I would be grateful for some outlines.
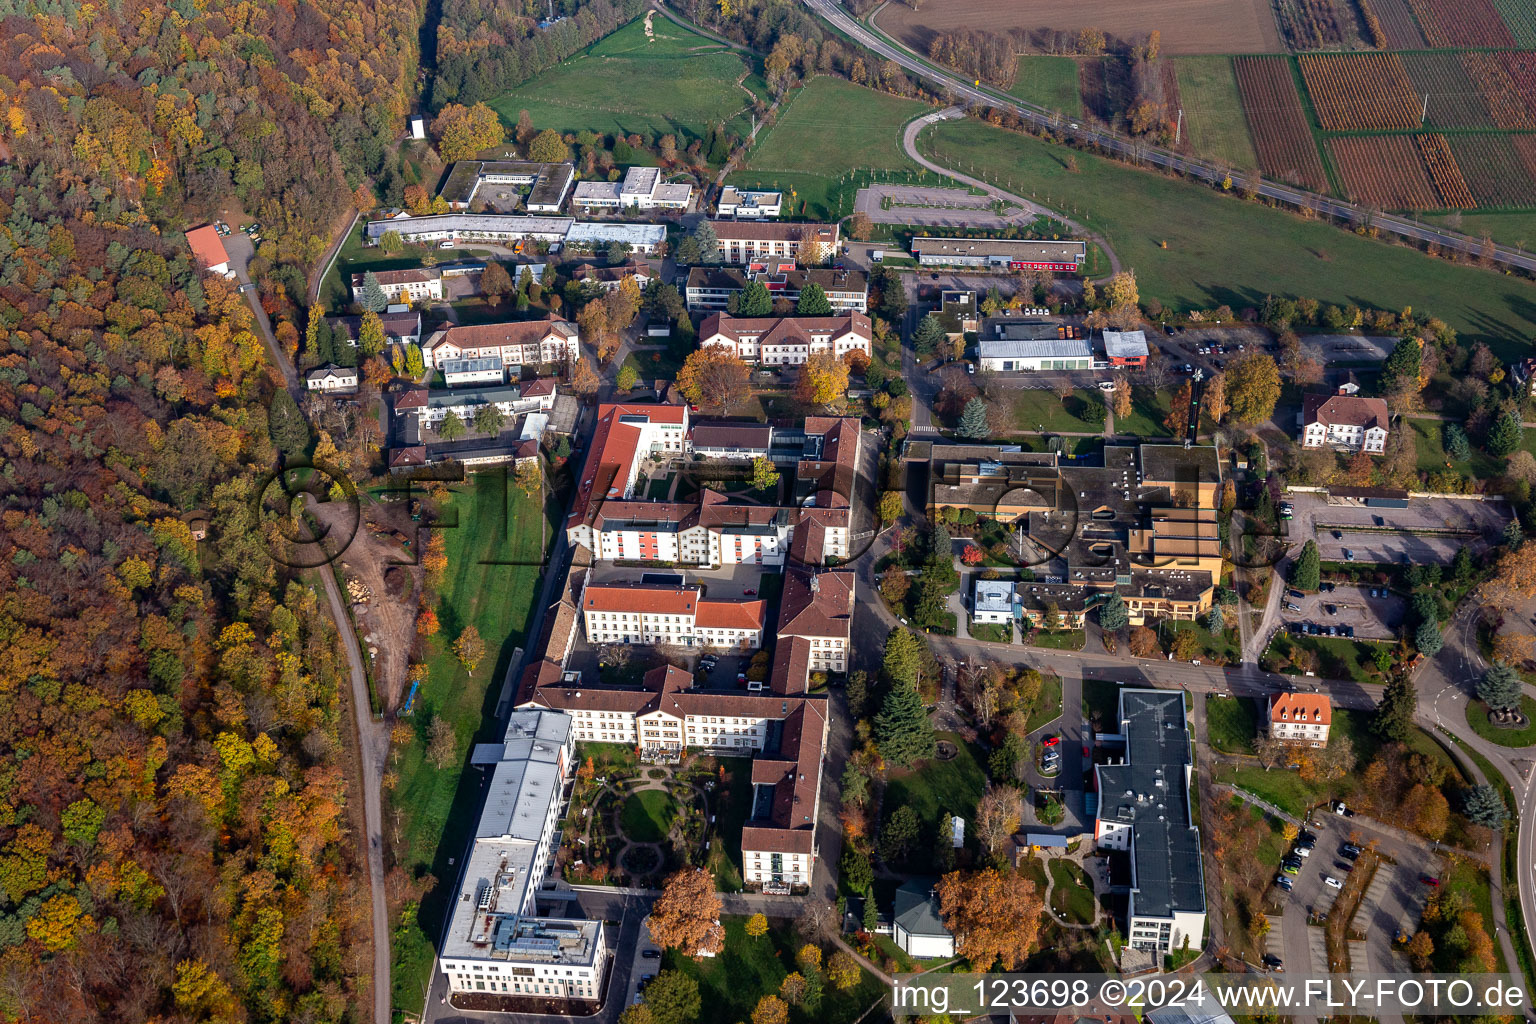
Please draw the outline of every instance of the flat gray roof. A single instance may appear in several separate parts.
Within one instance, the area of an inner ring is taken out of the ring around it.
[[[1019,359],[1042,358],[1061,359],[1068,358],[1081,359],[1092,359],[1092,352],[1086,339],[1073,339],[1054,338],[1046,340],[983,339],[978,341],[978,353],[980,358],[1012,358]]]

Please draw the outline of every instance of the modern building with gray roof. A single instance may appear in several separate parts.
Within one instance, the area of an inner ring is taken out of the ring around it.
[[[582,1004],[595,1004],[601,995],[608,954],[602,921],[539,916],[536,900],[558,845],[563,790],[575,770],[572,720],[568,713],[525,707],[511,713],[503,742],[477,747],[473,762],[491,772],[487,793],[439,953],[439,965],[448,978],[451,994],[480,993]]]
[[[1086,370],[1093,368],[1093,352],[1086,338],[1072,336],[1081,332],[1075,328],[1058,322],[1001,316],[982,320],[978,333],[977,353],[979,369],[1001,372],[1056,370]]]
[[[939,901],[931,883],[921,880],[912,880],[903,884],[894,896],[893,937],[898,947],[910,955],[923,958],[952,957],[955,951],[954,935],[943,925],[939,910]]]
[[[1131,882],[1127,914],[1128,945],[1162,955],[1178,949],[1199,949],[1203,943],[1206,910],[1199,832],[1193,823],[1190,806],[1191,746],[1182,691],[1125,688],[1120,692],[1118,718],[1126,756],[1121,764],[1099,764],[1096,769],[1099,804],[1095,833],[1097,846],[1130,852]]]
[[[531,213],[558,213],[573,182],[574,166],[569,162],[545,163],[526,161],[486,161],[466,160],[455,163],[439,194],[454,209],[468,209],[486,186],[505,185],[529,189],[523,206]]]

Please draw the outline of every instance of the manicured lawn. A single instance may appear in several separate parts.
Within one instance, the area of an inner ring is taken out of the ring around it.
[[[1166,391],[1154,391],[1148,388],[1132,387],[1132,414],[1125,417],[1115,416],[1114,430],[1117,435],[1129,434],[1145,438],[1159,438],[1172,436],[1164,422],[1171,406],[1171,394]]]
[[[1231,58],[1226,56],[1175,57],[1174,63],[1184,115],[1183,129],[1191,147],[1198,155],[1242,169],[1255,169],[1257,162],[1236,82]]]
[[[678,136],[679,148],[706,134],[712,125],[724,122],[730,130],[745,138],[751,123],[744,113],[756,98],[767,94],[763,83],[744,55],[659,17],[653,20],[654,40],[646,40],[641,18],[514,90],[488,101],[508,125],[516,124],[521,110],[528,110],[536,129],[552,128],[563,132],[638,133],[658,137],[669,132]]]
[[[1089,924],[1095,920],[1096,904],[1092,884],[1079,864],[1059,859],[1053,859],[1048,863],[1053,884],[1052,895],[1052,908],[1069,922]]]
[[[1080,630],[1064,630],[1052,632],[1044,631],[1037,632],[1030,642],[1032,646],[1062,650],[1081,650],[1085,643],[1085,631]]]
[[[972,624],[968,625],[968,631],[972,637],[979,640],[995,642],[1011,642],[1012,636],[1012,630],[1008,625],[990,623]]]
[[[1162,637],[1166,645],[1171,645],[1173,639],[1172,632],[1192,632],[1197,638],[1200,645],[1201,659],[1221,658],[1226,664],[1237,660],[1239,643],[1235,623],[1225,628],[1219,636],[1211,633],[1208,629],[1197,623],[1185,621],[1165,623],[1162,632]]]
[[[657,842],[665,838],[669,830],[671,820],[676,816],[678,809],[676,802],[667,791],[651,789],[632,793],[625,799],[620,812],[620,822],[623,832],[628,838],[642,842]]]
[[[708,864],[718,891],[733,892],[742,890],[740,837],[742,828],[751,810],[753,791],[751,780],[751,760],[747,758],[721,758],[728,772],[724,789],[717,787],[710,797],[710,808],[716,819]]]
[[[1417,457],[1416,468],[1422,472],[1434,473],[1450,470],[1460,475],[1485,479],[1500,475],[1503,471],[1503,463],[1474,444],[1470,460],[1451,461],[1443,446],[1444,421],[1428,419],[1407,419],[1414,433]]]
[[[974,166],[976,174],[1017,189],[1049,206],[1068,206],[1074,217],[1105,236],[1125,266],[1135,266],[1142,300],[1152,297],[1175,309],[1209,309],[1224,303],[1238,309],[1258,305],[1266,294],[1313,297],[1323,302],[1366,304],[1396,310],[1406,305],[1439,317],[1467,338],[1488,341],[1504,358],[1517,354],[1536,331],[1536,287],[1502,273],[1461,266],[1222,194],[1205,186],[1165,177],[971,121],[945,123],[924,131],[922,148],[946,166]],[[1076,173],[1068,169],[1068,157],[1075,157]]]
[[[923,825],[918,846],[919,850],[930,848],[939,832],[941,815],[958,815],[970,819],[986,785],[986,773],[983,767],[981,752],[954,733],[939,733],[936,738],[956,744],[960,753],[952,760],[944,761],[934,758],[922,763],[914,770],[891,769],[882,807],[882,818],[887,819],[901,806],[911,806]],[[915,859],[920,861],[923,854],[918,852]]]
[[[1499,728],[1491,722],[1486,705],[1476,700],[1468,701],[1466,715],[1469,724],[1480,737],[1503,746],[1512,747],[1524,747],[1536,744],[1536,701],[1528,696],[1522,696],[1522,709],[1529,723],[1522,729],[1509,729]]]
[[[1257,726],[1257,719],[1252,699],[1247,698],[1207,696],[1206,701],[1207,729],[1211,744],[1216,750],[1227,753],[1245,754],[1252,753]]]
[[[1319,659],[1317,674],[1325,678],[1348,679],[1358,682],[1381,683],[1382,678],[1373,661],[1374,650],[1384,642],[1368,641],[1334,637],[1276,634],[1270,649],[1284,657],[1289,657],[1288,653],[1293,647],[1314,651]],[[1287,664],[1280,671],[1295,675],[1301,674],[1293,665]]]
[[[1308,808],[1328,798],[1329,792],[1325,785],[1309,783],[1301,779],[1297,772],[1281,768],[1267,771],[1260,767],[1238,766],[1219,764],[1212,767],[1215,781],[1233,785],[1255,795],[1295,817],[1303,817]]]
[[[1099,392],[1080,388],[1065,401],[1052,390],[1028,388],[1015,390],[1010,397],[1013,425],[1015,429],[1023,431],[1038,431],[1043,426],[1045,432],[1103,433],[1104,421],[1095,422],[1084,417],[1083,412],[1089,408],[1089,403],[1096,403],[1102,408],[1104,404]]]
[[[724,950],[717,956],[696,961],[673,950],[665,951],[662,965],[691,975],[698,983],[704,1011],[700,1020],[748,1021],[760,997],[777,993],[782,980],[795,966],[795,954],[802,943],[787,922],[770,919],[771,927],[766,935],[754,939],[745,933],[745,917],[724,916],[721,920],[726,932]],[[790,1020],[825,1022],[829,1024],[852,1024],[886,994],[885,985],[865,970],[857,987],[841,992],[833,985],[825,983],[823,997],[814,1014],[792,1012]],[[824,963],[830,960],[832,947],[823,948]]]
[[[1043,676],[1041,688],[1026,724],[1026,732],[1031,732],[1060,717],[1063,709],[1062,682],[1059,676],[1047,674]]]
[[[1083,108],[1079,84],[1077,62],[1070,57],[1035,55],[1026,55],[1019,58],[1015,83],[1008,92],[1021,100],[1060,112],[1070,117],[1081,117]]]
[[[926,179],[929,184],[942,184],[937,177],[920,169],[901,149],[902,126],[928,109],[927,105],[867,89],[843,80],[818,75],[780,107],[777,122],[763,130],[740,171],[729,176],[731,184],[763,186],[785,190],[785,214],[824,217],[851,212],[852,192],[838,187],[840,180],[871,172],[910,172],[914,181]]]
[[[438,594],[439,635],[430,642],[429,675],[421,687],[410,723],[417,737],[401,749],[393,768],[400,781],[387,795],[386,821],[399,821],[401,840],[393,850],[402,869],[411,877],[431,874],[439,881],[422,901],[419,920],[402,921],[395,931],[392,983],[395,1006],[417,1008],[432,968],[434,947],[457,873],[449,861],[460,857],[475,823],[479,789],[476,774],[463,788],[458,784],[472,743],[493,740],[490,722],[514,648],[524,645],[530,613],[539,587],[544,556],[540,508],[502,474],[486,473],[455,486],[441,522],[458,524],[445,530],[448,566]],[[440,770],[425,757],[428,727],[435,716],[453,723],[459,754]],[[487,654],[471,676],[451,653],[452,641],[471,623],[483,637]]]

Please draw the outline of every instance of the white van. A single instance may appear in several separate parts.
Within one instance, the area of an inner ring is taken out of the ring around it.
[[[1105,392],[1112,392],[1115,388],[1115,382],[1111,380],[1112,381],[1101,381],[1097,382],[1098,389]]]
[[[451,249],[455,247],[456,243],[454,240],[450,239],[440,242],[438,248],[441,249]]]

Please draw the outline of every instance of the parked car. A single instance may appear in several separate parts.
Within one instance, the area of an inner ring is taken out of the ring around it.
[[[1164,329],[1167,336],[1173,336],[1175,333],[1174,327],[1171,325],[1164,325]]]
[[[757,590],[754,588],[746,588],[742,591],[744,596],[754,596],[757,594]]]
[[[1335,583],[1327,581],[1320,583],[1320,591],[1330,593],[1334,591],[1336,587]]]
[[[1284,968],[1282,959],[1274,954],[1265,954],[1261,959],[1262,963],[1273,970],[1283,972]]]
[[[1332,533],[1333,538],[1337,540],[1342,540],[1342,532],[1335,529]]]
[[[1337,636],[1337,627],[1333,625],[1329,625],[1327,628],[1327,633],[1330,637]]]
[[[1293,602],[1288,602],[1286,607],[1289,611],[1298,612],[1302,610],[1300,605]]]
[[[1333,604],[1325,604],[1325,612],[1330,615],[1337,615],[1337,606]]]
[[[1298,834],[1298,841],[1310,844],[1314,844],[1317,838],[1316,834],[1303,828]]]
[[[1440,880],[1436,877],[1420,874],[1419,881],[1423,884],[1432,887],[1438,887],[1440,884]]]
[[[646,949],[642,951],[642,957],[648,959],[658,959],[661,955],[660,951],[655,949]]]
[[[1323,880],[1325,885],[1335,889],[1342,889],[1343,883],[1338,879],[1332,876],[1325,876]]]
[[[1335,869],[1347,874],[1352,871],[1353,865],[1351,862],[1345,861],[1336,861],[1334,865]]]
[[[1353,812],[1348,809],[1344,801],[1334,801],[1330,807],[1336,815],[1347,817],[1354,817]],[[1361,848],[1357,846],[1351,846],[1358,853]]]
[[[1291,878],[1283,874],[1276,876],[1275,883],[1277,886],[1287,891],[1293,891],[1293,882]]]
[[[1288,875],[1297,875],[1300,871],[1300,865],[1296,863],[1287,862],[1282,864],[1281,868],[1284,873]]]
[[[1355,560],[1354,552],[1350,549],[1345,548],[1343,552],[1346,561],[1350,561],[1351,562]]]
[[[1057,746],[1060,742],[1060,737],[1052,735],[1048,737],[1043,741],[1043,745],[1048,748]]]
[[[1300,600],[1305,598],[1306,595],[1301,591],[1297,589],[1291,588],[1286,591],[1286,596]]]
[[[1297,856],[1303,858],[1308,858],[1313,850],[1309,847],[1303,847],[1299,845],[1293,849],[1293,853]]]
[[[1344,843],[1341,848],[1341,854],[1352,859],[1363,852],[1363,848],[1357,845],[1349,843]]]
[[[1345,625],[1340,627],[1342,635],[1348,638],[1353,638],[1355,634],[1354,626]]]

